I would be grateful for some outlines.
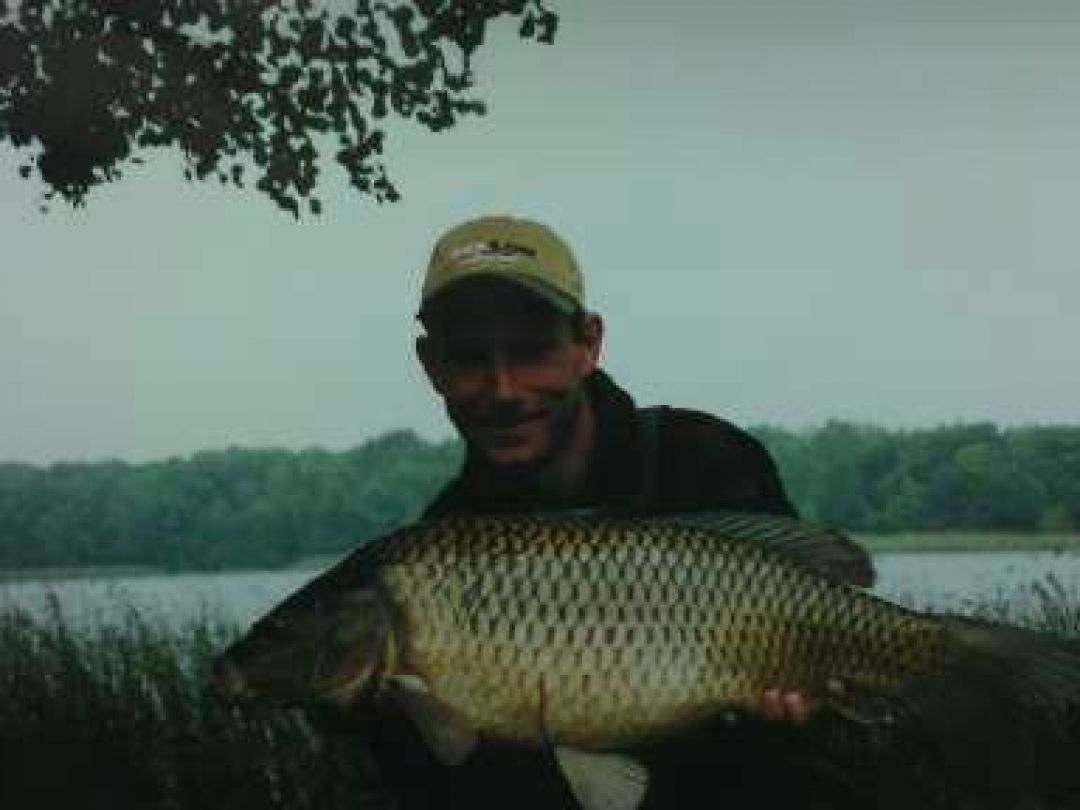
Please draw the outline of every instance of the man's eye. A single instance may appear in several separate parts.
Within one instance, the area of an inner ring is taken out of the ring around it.
[[[557,342],[549,340],[528,340],[496,346],[482,343],[462,342],[449,342],[445,344],[443,354],[445,361],[452,365],[460,367],[475,367],[500,360],[511,365],[534,365],[546,361],[558,347]]]
[[[522,364],[537,363],[548,358],[556,348],[554,343],[550,341],[534,341],[520,343],[508,348],[507,355],[510,362]]]

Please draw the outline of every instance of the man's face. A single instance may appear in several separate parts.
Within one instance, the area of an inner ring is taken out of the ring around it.
[[[583,334],[576,334],[571,320],[531,294],[503,287],[495,292],[481,288],[450,293],[459,297],[432,323],[429,335],[418,340],[418,352],[433,385],[444,399],[449,418],[470,444],[495,466],[523,469],[540,466],[568,443],[583,399],[583,382],[597,366],[601,327],[597,316],[587,316]]]

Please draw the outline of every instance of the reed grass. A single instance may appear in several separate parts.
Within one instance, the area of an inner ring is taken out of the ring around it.
[[[307,810],[373,806],[363,801],[368,780],[361,757],[348,757],[327,744],[297,711],[253,712],[221,705],[206,690],[210,657],[238,632],[227,623],[205,615],[178,628],[128,609],[116,621],[75,629],[54,600],[46,618],[9,605],[0,610],[0,807],[9,810],[49,808],[106,807],[115,810],[248,810]]]

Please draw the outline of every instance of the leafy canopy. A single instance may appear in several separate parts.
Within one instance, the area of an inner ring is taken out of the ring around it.
[[[124,163],[140,163],[147,148],[175,146],[185,155],[187,179],[215,179],[241,188],[254,172],[256,188],[297,217],[305,200],[313,215],[322,211],[316,190],[321,150],[331,148],[355,189],[381,202],[399,199],[383,162],[384,132],[380,123],[390,114],[416,120],[434,132],[453,126],[461,115],[485,113],[483,103],[469,93],[475,83],[470,59],[482,43],[488,23],[503,14],[518,18],[521,38],[552,42],[558,19],[543,0],[113,0],[0,0],[0,138],[33,152],[18,170],[26,179],[36,172],[49,188],[46,198],[58,195],[75,206],[83,204],[91,187],[120,178]]]

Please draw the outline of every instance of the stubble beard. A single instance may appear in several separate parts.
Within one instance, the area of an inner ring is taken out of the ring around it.
[[[463,420],[457,415],[451,412],[449,416],[465,439],[469,452],[476,457],[483,459],[486,465],[498,471],[500,477],[505,476],[506,482],[517,481],[524,483],[536,481],[573,442],[577,424],[585,402],[584,390],[578,389],[566,393],[548,418],[548,431],[549,441],[543,451],[537,458],[519,462],[495,463],[482,447],[468,437],[468,433],[462,429]]]

